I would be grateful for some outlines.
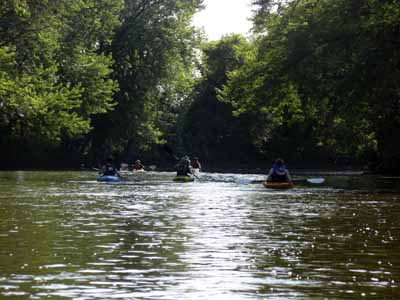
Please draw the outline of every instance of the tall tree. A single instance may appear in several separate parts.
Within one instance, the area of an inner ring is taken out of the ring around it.
[[[194,155],[198,155],[210,163],[215,162],[249,162],[250,154],[254,154],[251,142],[249,141],[246,127],[249,122],[245,117],[235,118],[232,114],[233,109],[231,103],[223,103],[217,99],[218,92],[226,84],[229,72],[233,72],[245,63],[253,53],[250,45],[240,34],[223,37],[220,41],[206,43],[203,47],[202,54],[201,76],[194,90],[193,96],[194,100],[189,107],[182,120],[180,131],[183,141],[182,148],[187,152]]]
[[[113,108],[112,94],[117,88],[116,83],[109,78],[112,58],[99,52],[99,44],[110,38],[113,28],[118,22],[117,12],[122,8],[119,0],[53,1],[19,1],[5,0],[0,3],[0,85],[0,110],[1,114],[0,127],[1,134],[0,143],[8,160],[7,155],[17,155],[22,146],[36,146],[28,149],[34,152],[38,144],[57,144],[64,137],[75,137],[88,132],[90,128],[90,119],[94,114],[103,113]]]
[[[116,31],[112,44],[111,51],[115,60],[113,76],[119,82],[120,90],[115,98],[118,104],[113,112],[96,119],[94,133],[89,137],[94,157],[105,153],[124,152],[129,155],[137,154],[150,149],[152,145],[163,142],[163,138],[174,125],[176,118],[176,110],[190,93],[193,83],[193,70],[198,39],[195,30],[191,24],[191,18],[196,11],[201,8],[201,0],[165,0],[159,1],[137,0],[126,0],[124,9],[121,14],[122,24]]]
[[[395,1],[320,1],[311,0],[279,1],[277,9],[269,9],[276,1],[254,1],[260,9],[256,15],[258,35],[258,54],[256,59],[231,75],[229,82],[222,95],[225,100],[233,103],[237,108],[237,113],[248,113],[260,116],[264,115],[266,122],[255,122],[254,127],[261,126],[259,138],[268,141],[262,146],[266,149],[295,133],[308,148],[305,152],[311,153],[311,148],[315,146],[321,147],[333,153],[360,157],[369,153],[375,153],[379,156],[381,170],[389,171],[398,170],[400,154],[392,133],[400,126],[398,117],[399,105],[398,97],[399,89],[397,84],[399,60],[399,38],[395,35],[400,20],[398,6]],[[300,142],[295,150],[302,150]],[[282,139],[276,139],[277,133]]]

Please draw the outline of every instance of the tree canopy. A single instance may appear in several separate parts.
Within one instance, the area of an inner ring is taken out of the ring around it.
[[[320,1],[306,0],[275,3],[277,1],[253,1],[259,8],[255,17],[258,34],[254,42],[257,53],[253,60],[231,73],[228,82],[221,95],[224,101],[232,103],[236,114],[251,114],[261,119],[253,123],[253,127],[259,127],[253,142],[262,141],[261,147],[267,151],[279,145],[279,152],[302,159],[307,154],[314,154],[313,148],[323,149],[334,156],[342,155],[374,161],[377,154],[379,163],[376,167],[385,171],[395,171],[399,165],[400,154],[393,133],[399,126],[399,89],[397,81],[399,69],[399,39],[396,33],[399,23],[399,5],[394,1]]]
[[[400,126],[399,43],[400,5],[394,0],[253,0],[253,36],[247,40],[239,35],[226,36],[217,41],[207,42],[191,22],[193,15],[202,8],[202,0],[34,0],[25,1],[5,0],[0,3],[0,145],[4,153],[0,161],[1,167],[25,166],[34,161],[37,168],[48,162],[52,165],[76,166],[81,162],[97,163],[111,156],[125,161],[144,156],[150,160],[160,160],[165,155],[159,146],[166,143],[178,154],[196,155],[215,165],[258,163],[281,156],[294,163],[310,164],[335,163],[343,158],[349,163],[368,164],[375,172],[398,173],[400,162],[400,149],[396,133]]]

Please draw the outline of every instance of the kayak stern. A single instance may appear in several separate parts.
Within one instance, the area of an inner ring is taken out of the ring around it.
[[[98,182],[120,182],[121,180],[121,178],[117,176],[98,176],[97,179]]]
[[[178,182],[193,182],[194,180],[194,178],[189,176],[177,176],[173,178],[173,181]]]
[[[270,182],[264,181],[263,183],[264,187],[271,189],[290,189],[294,187],[293,183],[291,182]]]

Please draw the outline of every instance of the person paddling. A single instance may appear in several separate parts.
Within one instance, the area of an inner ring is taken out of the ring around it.
[[[198,157],[194,157],[191,161],[191,165],[192,169],[197,170],[197,172],[200,172],[201,170],[201,165],[199,160]]]
[[[102,176],[116,176],[120,177],[120,175],[118,171],[113,165],[112,159],[110,158],[108,158],[106,163],[102,168],[101,172]]]
[[[140,160],[136,160],[134,165],[132,167],[132,171],[135,171],[144,170],[144,166],[141,162]]]
[[[292,181],[290,174],[283,160],[279,158],[275,160],[275,162],[270,170],[266,181],[269,182],[286,182],[291,183]]]
[[[190,162],[190,160],[188,156],[183,156],[185,157],[182,157],[176,166],[177,176],[190,176],[192,173]]]

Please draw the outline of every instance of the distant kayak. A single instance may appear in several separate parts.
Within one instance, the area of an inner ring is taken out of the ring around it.
[[[275,189],[290,189],[294,187],[293,183],[289,182],[270,182],[264,181],[263,184],[266,188]]]
[[[194,181],[194,178],[189,176],[178,176],[174,177],[173,181],[178,182],[190,182]]]
[[[107,175],[109,176],[105,175],[107,176],[98,176],[97,179],[98,182],[120,182],[121,180],[121,178],[117,176],[113,176]]]
[[[145,172],[145,170],[143,169],[133,169],[132,172],[135,173]]]

